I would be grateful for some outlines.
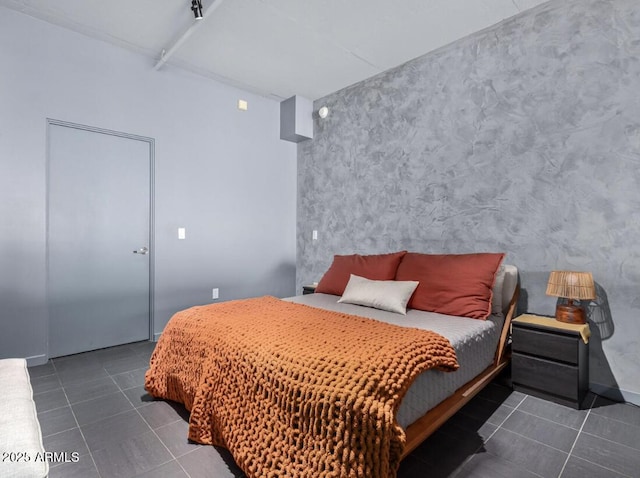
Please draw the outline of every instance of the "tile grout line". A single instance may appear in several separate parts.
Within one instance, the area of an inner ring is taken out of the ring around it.
[[[105,397],[109,395],[114,395],[118,393],[123,393],[124,395],[124,390],[119,389],[115,392],[110,392],[97,397],[92,398],[71,403],[68,398],[64,389],[64,385],[60,388],[63,392],[69,404],[49,409],[40,413],[46,413],[64,408],[68,406],[70,407],[74,405],[82,404],[93,400],[97,400],[101,398]],[[83,425],[87,425],[95,422],[90,422]],[[119,414],[124,412],[119,412],[113,416]],[[136,387],[131,387],[134,388]],[[125,389],[128,390],[130,389]],[[95,420],[98,421],[100,420]]]
[[[635,452],[638,449],[628,445],[614,441],[592,433],[588,432],[582,432],[583,434],[588,435],[597,439],[611,443],[615,445],[631,449]],[[575,457],[577,458],[599,467],[613,472],[621,476],[632,478],[636,478],[622,472],[594,462],[586,458],[580,457]]]
[[[136,407],[130,399],[123,391],[134,387],[124,389],[114,380],[114,376],[131,372],[133,371],[142,369],[144,367],[139,367],[135,369],[116,373],[117,374],[111,374],[103,365],[103,369],[107,373],[107,377],[117,386],[117,392],[113,392],[113,394],[117,393],[121,393],[136,412],[153,433],[167,451],[172,458],[166,462],[157,464],[158,466],[154,467],[151,471],[172,461],[176,461],[178,465],[184,472],[190,478],[190,476],[166,445]],[[63,384],[60,382],[64,394],[77,426],[80,432],[96,470],[99,476],[101,476],[91,450],[90,449],[78,422]],[[105,395],[77,402],[73,404],[83,403],[100,398]],[[127,409],[126,411],[120,412],[108,418],[111,418],[132,411]],[[140,356],[136,354],[138,358],[144,358]],[[65,407],[57,407],[61,409]],[[100,380],[99,378],[94,381]]]
[[[521,401],[514,407],[508,407],[512,409],[506,417],[497,425],[495,430],[488,436],[486,440],[483,440],[483,443],[480,445],[478,447],[471,456],[467,457],[456,469],[451,477],[454,478],[459,474],[467,463],[473,458],[478,451],[485,446],[485,445],[502,426],[515,411],[520,404],[525,400],[526,396],[521,399]],[[485,423],[489,423],[487,420]]]
[[[522,410],[517,410],[521,413],[549,423],[572,430],[577,430],[581,429],[561,423],[555,421],[551,419],[537,415],[534,413],[528,411]]]
[[[118,375],[141,369],[142,367],[130,371],[120,372],[116,374],[112,374],[107,370],[103,367],[108,377],[117,387],[118,391],[112,393],[121,393],[136,412],[145,423],[168,452],[172,459],[160,464],[149,471],[164,465],[172,461],[176,461],[176,462],[189,478],[190,476],[166,445],[163,440],[159,437],[155,431],[135,406],[128,396],[124,394],[124,390],[128,390],[130,388],[124,389],[112,378],[116,375]],[[61,381],[60,380],[62,390],[68,403],[68,405],[76,423],[78,429],[82,437],[99,477],[101,477],[101,474],[94,459],[93,454],[89,447],[85,437],[75,415],[65,389]],[[73,404],[84,403],[102,397],[96,397],[94,398],[80,401]],[[126,411],[120,412],[108,418],[110,418],[132,411],[127,409]],[[56,370],[55,365],[53,365],[55,371]],[[57,370],[54,374],[57,376]],[[60,408],[65,408],[63,407],[57,407]],[[129,387],[134,388],[136,387]]]
[[[504,431],[508,433],[513,434],[539,444],[551,449],[559,452],[565,454],[569,454],[569,452],[543,442],[538,440],[514,431],[509,429],[503,428]]]
[[[594,405],[596,400],[596,396],[594,395],[588,410],[580,427],[566,458],[560,471],[558,478],[562,476],[570,458],[571,458],[573,451],[585,425],[588,418]]]
[[[149,428],[163,446],[168,452],[173,459],[166,462],[167,463],[162,463],[158,465],[159,466],[154,468],[150,471],[174,460],[178,465],[184,472],[190,478],[190,476],[186,470],[184,469],[182,465],[164,442],[159,436],[156,431],[149,423],[145,418],[140,412],[139,409],[134,406],[129,397],[125,395],[125,396],[129,401],[142,420],[146,423]]]
[[[593,414],[597,416],[627,425],[633,426],[639,428],[640,428],[640,424],[636,425],[636,424],[626,422],[617,418],[600,414],[601,413],[594,412]],[[631,406],[635,408],[640,408],[640,406],[632,403],[626,402],[615,402],[615,400],[612,400],[605,396],[601,395],[592,392],[595,396],[594,403],[599,398],[606,399],[604,400],[609,400],[615,403],[620,403]]]
[[[612,443],[612,444],[626,448],[628,448],[635,451],[640,451],[638,448],[622,443],[619,442],[596,434],[588,432],[582,432],[585,434],[606,442]]]
[[[60,381],[62,388],[62,390],[68,403],[69,408],[76,424],[79,432],[87,449],[95,470],[99,478],[101,478],[101,474],[94,459],[92,451],[89,447],[83,432],[80,426],[76,416],[66,392],[64,385]],[[53,360],[51,361],[57,376],[57,369]]]
[[[518,408],[524,401],[527,397],[525,395],[516,406],[512,408],[511,412],[504,418],[496,428],[489,436],[486,441],[489,441],[499,429],[501,429],[504,424],[509,418]]]
[[[534,442],[539,443],[548,447],[555,450],[565,453],[565,452],[549,445],[513,431],[503,428],[504,423],[508,420],[513,413],[517,410],[521,413],[527,413],[517,409],[525,401],[528,396],[526,394],[520,401],[512,410],[502,421],[496,428],[492,434],[487,438],[487,442],[492,438],[494,434],[498,432],[501,429],[509,433],[513,433],[514,434],[530,440]],[[541,475],[530,470],[527,470],[528,472],[533,474],[542,478]],[[506,460],[518,466],[522,466],[510,460]],[[532,414],[529,415],[533,416],[537,418],[542,418]]]
[[[189,478],[191,478],[189,474],[183,467],[176,457],[149,423],[145,418],[135,406],[131,400],[124,392],[120,386],[112,379],[121,392],[125,397],[139,416],[147,425],[151,431],[159,441],[162,445],[168,452],[172,459],[164,463],[161,463],[157,466],[148,471],[152,471],[172,461],[175,461],[185,474]]]

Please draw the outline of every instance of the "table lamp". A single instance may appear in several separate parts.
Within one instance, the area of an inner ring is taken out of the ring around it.
[[[569,299],[567,304],[558,304],[556,308],[556,320],[567,323],[582,324],[586,323],[585,313],[582,307],[573,304],[573,300],[592,300],[596,298],[595,287],[591,272],[563,271],[551,271],[549,278],[546,291],[547,295]]]

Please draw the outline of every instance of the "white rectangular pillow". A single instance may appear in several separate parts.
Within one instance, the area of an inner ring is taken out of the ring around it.
[[[343,303],[347,303],[366,306],[406,315],[406,307],[409,300],[419,283],[415,281],[375,280],[371,280],[352,274],[341,298],[337,301]]]

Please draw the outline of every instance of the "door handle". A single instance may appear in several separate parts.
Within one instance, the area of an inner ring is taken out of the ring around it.
[[[149,250],[147,247],[143,246],[138,250],[134,250],[133,253],[135,254],[139,254],[144,255],[148,254]]]

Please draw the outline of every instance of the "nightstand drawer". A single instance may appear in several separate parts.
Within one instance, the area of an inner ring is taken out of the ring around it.
[[[525,328],[519,326],[513,327],[512,334],[514,351],[530,354],[573,364],[578,364],[579,354],[579,344],[575,336],[570,336],[546,332],[542,332]]]
[[[546,392],[573,400],[579,400],[579,371],[577,366],[569,365],[521,354],[514,352],[512,356],[512,380],[514,385],[518,384]]]

